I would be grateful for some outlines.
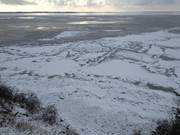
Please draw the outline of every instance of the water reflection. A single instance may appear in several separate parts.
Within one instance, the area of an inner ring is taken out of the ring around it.
[[[121,23],[125,23],[125,21],[80,21],[76,22],[71,22],[67,24],[108,24]]]

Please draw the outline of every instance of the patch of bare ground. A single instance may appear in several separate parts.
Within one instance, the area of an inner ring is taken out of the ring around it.
[[[180,110],[178,109],[174,120],[170,121],[165,120],[161,121],[160,120],[157,124],[157,127],[155,131],[152,132],[152,135],[180,135]]]

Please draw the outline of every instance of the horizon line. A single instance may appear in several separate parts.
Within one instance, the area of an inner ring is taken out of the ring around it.
[[[88,11],[85,12],[81,11],[83,12],[77,11],[0,11],[0,13],[129,13],[127,12],[132,13],[135,12],[133,13],[142,12],[180,12],[180,10],[174,11],[166,11],[158,10],[154,10],[150,11],[152,10],[146,11],[147,10],[143,11],[114,11],[102,12]]]

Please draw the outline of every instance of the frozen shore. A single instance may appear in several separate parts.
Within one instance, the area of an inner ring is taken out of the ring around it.
[[[55,44],[44,46],[24,46],[0,47],[0,75],[2,82],[23,91],[34,91],[44,104],[54,104],[58,110],[59,115],[65,119],[72,127],[78,131],[80,135],[108,135],[112,134],[119,135],[132,135],[134,131],[139,130],[144,134],[149,135],[156,127],[157,120],[171,119],[177,107],[177,103],[179,99],[180,91],[180,34],[170,33],[168,30],[160,31],[135,35],[129,35],[122,37],[104,38],[96,40],[91,40],[67,43],[59,45]]]

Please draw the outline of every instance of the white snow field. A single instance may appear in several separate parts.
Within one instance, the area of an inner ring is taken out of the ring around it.
[[[62,44],[53,44],[39,47],[35,46],[23,46],[0,47],[0,61],[1,81],[11,86],[13,86],[23,91],[31,91],[35,92],[44,104],[55,104],[61,117],[65,119],[73,128],[77,130],[80,135],[131,135],[136,131],[140,130],[143,135],[150,135],[151,131],[155,129],[157,125],[157,121],[167,119],[171,120],[176,109],[180,93],[180,35],[168,32],[168,30],[160,31],[135,35],[129,35],[122,37],[105,38],[96,40],[81,41]],[[70,35],[69,31],[58,37],[71,36],[80,33],[74,32]]]

